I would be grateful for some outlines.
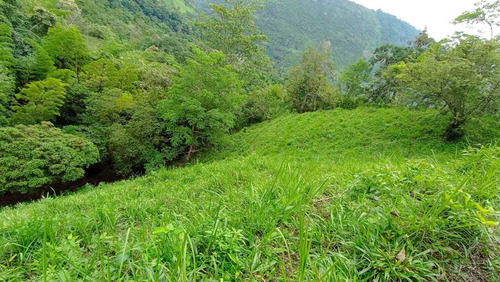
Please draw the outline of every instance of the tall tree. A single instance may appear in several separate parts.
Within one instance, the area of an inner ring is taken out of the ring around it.
[[[210,4],[214,16],[206,17],[197,25],[201,28],[203,38],[215,49],[224,53],[229,63],[240,73],[242,78],[256,84],[265,79],[264,71],[269,69],[271,65],[271,61],[265,53],[265,49],[262,44],[268,40],[267,36],[259,30],[254,21],[257,10],[263,7],[262,3],[267,1],[257,0],[224,0],[225,4]]]
[[[291,71],[289,80],[287,85],[287,89],[294,109],[301,113],[323,109],[333,108],[335,103],[338,98],[338,91],[333,83],[334,75],[334,65],[331,60],[330,55],[330,42],[325,42],[322,50],[311,47],[303,54],[301,66],[294,67]]]
[[[59,68],[74,70],[78,78],[82,67],[86,62],[89,56],[89,53],[87,45],[79,30],[74,26],[70,26],[68,29],[61,26],[49,28],[47,36],[44,37],[43,42],[43,47],[55,60],[56,66]]]
[[[85,169],[99,160],[99,153],[94,144],[82,137],[64,133],[59,129],[54,127],[51,123],[44,122],[40,125],[18,125],[14,127],[8,127],[0,128],[0,194],[8,191],[26,193],[48,184],[77,180],[84,175]]]
[[[188,59],[185,67],[181,69],[169,92],[169,98],[160,102],[158,106],[158,113],[165,122],[167,131],[170,136],[170,147],[166,152],[166,158],[170,160],[174,159],[180,155],[185,155],[186,162],[190,160],[195,152],[200,148],[215,144],[235,125],[236,115],[241,110],[240,105],[241,99],[240,95],[242,84],[231,66],[226,64],[225,56],[220,52],[205,53],[198,49],[194,49],[195,59]]]
[[[7,110],[9,107],[12,100],[15,89],[15,78],[14,71],[18,61],[15,59],[13,54],[14,42],[12,36],[12,28],[8,23],[0,21],[0,126],[7,124]]]
[[[98,92],[103,92],[107,88],[118,87],[118,79],[117,75],[118,71],[113,62],[109,59],[104,58],[90,63],[83,68],[83,75],[82,75],[84,83],[93,91]]]
[[[435,44],[435,40],[429,37],[426,30],[424,30],[413,40],[409,42],[407,46],[398,46],[391,44],[386,44],[381,46],[376,49],[370,61],[373,66],[378,69],[374,74],[368,93],[368,100],[373,103],[384,104],[389,104],[397,100],[398,85],[395,72],[392,66],[402,62],[408,63],[417,61],[420,55]]]

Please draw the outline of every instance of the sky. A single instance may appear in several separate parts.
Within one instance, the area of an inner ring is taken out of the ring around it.
[[[484,26],[471,28],[466,25],[455,25],[451,23],[456,17],[467,11],[475,10],[474,4],[478,0],[350,0],[374,10],[380,9],[388,13],[392,14],[416,27],[417,29],[422,30],[427,27],[429,35],[435,39],[440,40],[454,34],[454,32],[459,30],[471,33],[490,36]]]

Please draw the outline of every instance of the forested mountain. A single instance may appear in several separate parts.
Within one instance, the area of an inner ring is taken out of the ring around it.
[[[310,46],[319,46],[322,41],[331,41],[334,60],[338,66],[342,67],[354,62],[361,57],[370,55],[378,46],[388,43],[399,45],[404,45],[418,34],[417,30],[409,24],[398,19],[394,16],[383,12],[371,10],[347,0],[269,0],[259,14],[256,23],[259,27],[269,38],[267,45],[268,53],[277,64],[283,66],[289,66],[299,63],[301,54]],[[210,0],[195,0],[201,9],[207,10],[208,3],[218,1]]]

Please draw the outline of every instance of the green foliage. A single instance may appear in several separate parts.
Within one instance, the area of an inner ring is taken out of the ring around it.
[[[17,64],[16,60],[13,55],[14,42],[12,38],[12,29],[7,23],[0,22],[0,65],[5,67],[12,71],[16,64]]]
[[[194,49],[195,59],[188,59],[185,67],[180,70],[178,77],[174,79],[174,83],[169,91],[169,98],[160,102],[158,108],[159,115],[165,121],[167,132],[170,136],[170,147],[166,149],[166,159],[171,160],[187,152],[186,161],[190,160],[192,156],[198,149],[218,144],[221,137],[234,127],[236,119],[236,114],[240,111],[241,93],[242,82],[238,78],[230,65],[226,65],[225,56],[219,52],[214,52],[207,54],[198,49]]]
[[[113,35],[127,42],[131,39],[134,41],[143,39],[156,33],[158,34],[176,32],[189,33],[191,29],[185,22],[191,15],[181,15],[173,6],[177,6],[170,1],[160,0],[143,0],[139,1],[133,0],[122,0],[118,1],[114,0],[105,1],[83,0],[67,0],[62,2],[72,2],[72,4],[67,5],[77,19],[80,13],[79,28],[83,31],[93,32],[96,28],[102,28],[109,29]],[[185,3],[185,7],[191,6],[189,3]],[[72,11],[76,9],[76,13]],[[93,25],[88,24],[93,22]]]
[[[173,66],[176,60],[160,51],[135,51],[122,54],[121,59],[113,61],[102,59],[86,66],[81,81],[97,92],[90,94],[85,100],[86,112],[82,117],[86,126],[87,136],[98,145],[103,159],[111,160],[117,172],[124,175],[144,171],[146,166],[150,169],[164,165],[164,160],[160,153],[167,145],[168,138],[164,135],[164,126],[156,111],[159,101],[166,98],[166,92],[173,83],[173,76],[178,72]]]
[[[290,75],[287,87],[292,106],[297,112],[302,113],[310,111],[315,111],[321,109],[329,109],[333,108],[338,97],[338,92],[333,83],[334,75],[334,66],[330,58],[330,42],[325,42],[322,50],[317,50],[316,48],[310,47],[308,51],[304,52],[301,65],[292,69]]]
[[[83,80],[89,89],[95,92],[102,92],[105,88],[109,88],[118,87],[118,76],[117,78],[118,71],[113,62],[109,59],[101,59],[92,62],[84,67],[83,70],[84,74],[82,76]]]
[[[211,46],[224,53],[231,64],[235,64],[239,60],[262,59],[264,48],[258,44],[268,40],[266,36],[257,28],[253,20],[257,9],[264,7],[257,1],[251,1],[247,3],[245,0],[225,0],[225,5],[210,4],[212,11],[215,15],[211,17],[205,17],[203,21],[198,24],[202,30],[204,38],[209,42]]]
[[[39,35],[43,35],[47,34],[49,28],[54,27],[56,24],[57,20],[56,15],[55,15],[44,7],[37,6],[35,7],[34,8],[34,12],[31,16],[30,18],[31,30],[32,30]]]
[[[267,36],[258,29],[254,22],[257,10],[263,8],[260,0],[224,0],[225,4],[210,4],[214,16],[208,17],[204,17],[198,24],[202,32],[202,36],[209,44],[213,48],[224,53],[228,61],[240,74],[240,78],[249,81],[255,86],[263,82],[264,71],[269,71],[271,60],[264,54],[265,48],[261,45],[268,40]]]
[[[82,137],[66,134],[46,122],[40,125],[8,127],[0,128],[0,193],[11,192],[18,192],[27,193],[45,185],[52,184],[59,181],[63,182],[76,180],[84,175],[84,169],[98,161],[99,157],[97,149],[92,143]]]
[[[471,24],[485,24],[489,27],[491,39],[493,39],[494,35],[494,27],[500,26],[500,22],[499,18],[500,14],[500,1],[480,0],[475,3],[476,9],[472,11],[465,12],[455,19],[454,22],[456,24],[464,23]]]
[[[135,105],[134,98],[131,93],[122,90],[118,88],[110,88],[112,89],[107,89],[102,93],[92,93],[85,102],[86,106],[86,118],[88,125],[93,123],[110,125],[114,123],[122,123],[130,114],[130,112]]]
[[[367,92],[366,99],[373,104],[386,105],[393,103],[398,100],[398,83],[396,78],[397,72],[395,72],[393,66],[401,62],[405,62],[408,63],[417,61],[418,57],[436,43],[434,40],[427,35],[427,30],[423,30],[413,41],[411,41],[405,46],[398,46],[391,44],[382,45],[376,49],[370,60],[370,62],[376,70]]]
[[[398,65],[402,72],[399,78],[405,87],[412,90],[410,100],[435,103],[436,106],[451,114],[450,124],[445,136],[451,140],[463,136],[463,126],[471,117],[489,112],[497,113],[500,101],[500,71],[497,67],[500,63],[500,44],[496,41],[483,41],[474,37],[458,38],[457,45],[437,45],[420,57],[418,62]]]
[[[34,40],[25,37],[24,41],[28,43],[33,48],[34,54],[26,57],[21,61],[23,76],[19,78],[21,84],[24,85],[24,84],[32,81],[43,80],[47,78],[47,74],[52,72],[56,70],[54,63],[52,59],[44,48]]]
[[[0,66],[0,126],[7,125],[7,109],[10,105],[12,101],[11,101],[14,94],[15,84],[15,78],[11,75],[9,70],[4,66]]]
[[[251,92],[246,99],[242,107],[243,115],[248,124],[253,124],[274,119],[289,112],[291,110],[289,104],[287,101],[287,92],[282,85],[276,84],[278,85],[272,85],[265,88],[257,89]]]
[[[351,111],[340,110],[290,115],[248,128],[232,137],[235,144],[227,153],[186,167],[166,169],[133,180],[87,188],[78,193],[0,210],[0,262],[3,266],[0,277],[6,280],[47,279],[56,280],[68,277],[84,280],[193,280],[254,280],[258,277],[275,277],[279,280],[308,281],[385,280],[498,280],[498,220],[500,167],[498,148],[471,149],[461,155],[462,145],[445,143],[436,139],[436,127],[446,126],[446,120],[431,110],[419,111],[362,108]],[[410,126],[415,127],[413,149],[408,139]],[[499,130],[494,126],[485,131]]]
[[[82,117],[86,108],[85,100],[90,96],[91,91],[87,87],[77,82],[76,73],[70,70],[63,69],[52,72],[48,74],[49,77],[61,80],[65,85],[66,93],[64,105],[60,108],[59,113],[60,113],[56,118],[55,125],[60,126],[75,125],[82,124]]]
[[[113,161],[118,173],[125,174],[129,174],[136,171],[153,170],[164,167],[165,163],[163,156],[161,154],[161,150],[168,144],[168,140],[164,133],[164,124],[158,115],[154,107],[144,100],[139,100],[129,121],[125,124],[112,124],[109,140],[109,148],[112,154]]]
[[[48,29],[47,36],[44,37],[43,42],[43,48],[55,59],[55,63],[58,68],[69,69],[75,71],[78,76],[81,69],[87,60],[89,55],[89,53],[87,45],[79,30],[74,25],[67,28],[59,26]]]
[[[340,103],[340,106],[346,108],[355,108],[360,101],[366,98],[369,87],[369,83],[371,82],[371,73],[373,69],[373,65],[363,59],[359,59],[356,63],[352,64],[340,74],[339,81],[339,86],[341,93],[343,96]]]
[[[54,78],[47,78],[46,80],[34,82],[22,89],[20,93],[15,96],[21,104],[13,107],[15,112],[12,117],[12,119],[15,123],[30,124],[36,124],[42,121],[52,121],[60,114],[59,110],[64,103],[66,97],[65,84],[59,80]]]

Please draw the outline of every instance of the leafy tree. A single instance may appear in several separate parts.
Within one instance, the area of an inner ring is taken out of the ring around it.
[[[238,60],[253,59],[262,59],[264,53],[264,49],[260,44],[268,40],[267,36],[259,31],[254,21],[256,10],[262,8],[261,1],[233,0],[224,0],[225,4],[210,4],[214,16],[208,17],[204,17],[202,21],[197,24],[201,27],[204,38],[215,48],[224,53],[231,64],[235,64]]]
[[[22,75],[18,79],[19,84],[22,85],[34,80],[44,80],[47,76],[47,74],[52,72],[56,70],[53,60],[43,47],[34,40],[29,38],[25,38],[24,41],[32,46],[34,54],[23,58],[21,62]]]
[[[130,92],[124,91],[118,88],[111,88],[103,90],[103,93],[97,93],[95,92],[90,95],[85,102],[86,106],[85,122],[90,125],[92,124],[111,125],[115,123],[119,123],[124,124],[131,114],[135,105],[135,101],[133,96]]]
[[[17,0],[0,0],[0,15],[4,16],[6,19],[7,20],[12,20],[16,15],[17,17],[17,9],[15,8],[18,8],[19,4]],[[2,19],[0,19],[1,21],[3,18],[2,16]]]
[[[164,123],[157,114],[156,109],[149,104],[144,98],[138,101],[131,118],[126,124],[112,124],[109,139],[109,150],[118,173],[126,175],[136,171],[143,171],[145,168],[150,169],[164,166],[164,160],[160,151],[167,145],[168,138],[164,133]]]
[[[87,45],[79,30],[74,25],[67,28],[60,26],[49,28],[47,36],[44,37],[43,42],[43,48],[55,59],[55,63],[58,68],[74,70],[78,78],[82,67],[89,57],[89,53]]]
[[[240,75],[240,77],[251,82],[256,85],[265,78],[264,72],[270,68],[271,61],[265,53],[265,49],[262,44],[268,40],[267,36],[259,30],[254,21],[257,10],[263,7],[261,3],[266,1],[252,0],[224,0],[224,4],[210,4],[214,15],[209,17],[205,17],[198,24],[202,32],[203,37],[213,48],[224,53],[228,61]]]
[[[288,71],[292,66],[300,64],[302,54],[311,43],[320,43],[324,40],[329,40],[334,43],[333,50],[334,62],[339,69],[343,69],[360,58],[373,52],[373,50],[383,42],[391,43],[397,45],[404,45],[410,39],[417,35],[418,31],[411,25],[400,20],[396,17],[385,13],[380,10],[376,11],[362,7],[351,1],[335,0],[308,1],[304,0],[272,0],[266,2],[264,8],[257,11],[255,22],[261,31],[269,37],[270,41],[264,43],[267,53],[273,60],[276,66],[282,67]],[[221,3],[223,0],[195,0],[195,2],[205,10],[209,10],[209,3]]]
[[[13,108],[15,112],[12,117],[12,120],[17,123],[28,124],[36,124],[42,121],[52,121],[60,114],[59,111],[60,107],[64,104],[66,95],[65,86],[66,85],[59,80],[54,78],[47,78],[46,80],[35,82],[28,85],[16,96],[20,103],[20,106],[14,106]]]
[[[359,59],[356,63],[352,64],[345,70],[341,74],[339,78],[340,89],[343,95],[354,96],[364,96],[367,89],[367,86],[370,81],[371,77],[371,71],[373,70],[373,66],[370,63],[363,59]]]
[[[118,71],[117,75],[117,79],[118,87],[123,90],[132,92],[136,90],[136,84],[139,80],[139,78],[138,67],[134,64],[129,64],[125,62],[123,63],[122,63]]]
[[[17,63],[15,58],[13,54],[14,42],[12,38],[12,28],[6,23],[0,22],[0,66],[3,66],[12,71]]]
[[[40,125],[6,127],[0,128],[0,194],[7,192],[19,192],[26,193],[45,185],[76,180],[84,175],[85,169],[99,160],[98,150],[91,142],[81,137],[64,133],[50,123],[45,122]]]
[[[405,87],[411,90],[411,100],[425,101],[429,99],[445,111],[451,113],[451,119],[445,137],[451,141],[464,135],[463,126],[470,118],[486,112],[490,110],[497,111],[499,106],[500,98],[500,53],[500,44],[494,40],[484,41],[474,37],[468,36],[463,38],[458,38],[458,44],[439,44],[421,56],[416,63],[402,63],[396,67],[402,72],[398,77]]]
[[[490,30],[491,40],[494,36],[494,26],[500,26],[500,1],[481,0],[475,3],[476,9],[472,11],[465,12],[454,20],[454,23],[459,24],[459,23],[476,24],[487,24]]]
[[[167,146],[168,136],[166,136],[164,123],[159,117],[156,110],[159,101],[167,98],[167,92],[173,82],[173,78],[177,73],[174,58],[160,51],[132,51],[121,54],[120,59],[114,61],[114,65],[119,67],[108,76],[115,77],[112,85],[105,85],[103,93],[92,93],[86,100],[86,111],[84,118],[89,138],[98,146],[105,161],[111,161],[119,174],[128,175],[145,169],[164,165],[164,159],[161,154],[161,150]],[[87,74],[83,74],[81,82],[86,83]],[[114,85],[120,88],[109,88]],[[92,68],[89,68],[88,72],[92,72]]]
[[[339,83],[340,89],[342,96],[339,106],[343,108],[350,109],[356,108],[359,104],[366,100],[368,96],[368,92],[370,88],[370,84],[372,79],[371,73],[373,69],[373,65],[367,61],[363,59],[359,59],[356,63],[352,64],[346,69],[342,72],[339,78]]]
[[[89,89],[96,92],[103,92],[105,88],[109,88],[118,87],[118,76],[117,78],[118,71],[113,62],[109,59],[99,59],[101,60],[94,61],[87,65],[83,68],[83,72],[82,79]]]
[[[166,123],[166,130],[170,137],[170,147],[165,149],[166,158],[170,161],[183,154],[188,162],[199,148],[219,143],[221,137],[225,135],[235,124],[237,113],[241,111],[240,107],[241,97],[240,93],[242,84],[231,66],[225,64],[225,56],[220,52],[214,52],[207,54],[198,49],[194,49],[195,59],[188,59],[186,65],[179,73],[179,77],[174,79],[174,83],[169,92],[169,98],[160,102],[158,106],[158,112],[160,116]]]
[[[101,93],[95,92],[91,92],[84,101],[85,111],[82,115],[82,121],[85,126],[83,127],[85,135],[90,140],[98,147],[102,161],[110,163],[117,159],[114,152],[118,151],[111,148],[111,137],[114,136],[113,132],[118,131],[130,120],[133,114],[136,103],[134,96],[131,93],[118,88],[107,88]],[[130,166],[122,163],[114,162],[114,169],[118,172],[124,174],[130,172]],[[121,136],[127,139],[131,138],[127,136]]]
[[[304,52],[301,65],[296,67],[292,68],[287,86],[287,90],[289,94],[293,108],[300,113],[322,109],[333,108],[335,102],[338,98],[338,92],[332,81],[334,78],[334,66],[330,58],[330,49],[329,42],[324,44],[323,50],[317,50],[316,48],[310,47],[308,51]]]
[[[77,81],[75,72],[65,69],[49,72],[48,77],[59,79],[65,84],[66,94],[64,105],[60,108],[59,112],[60,114],[56,117],[55,126],[65,126],[82,124],[82,118],[86,108],[85,101],[91,94],[90,90],[82,84]]]

